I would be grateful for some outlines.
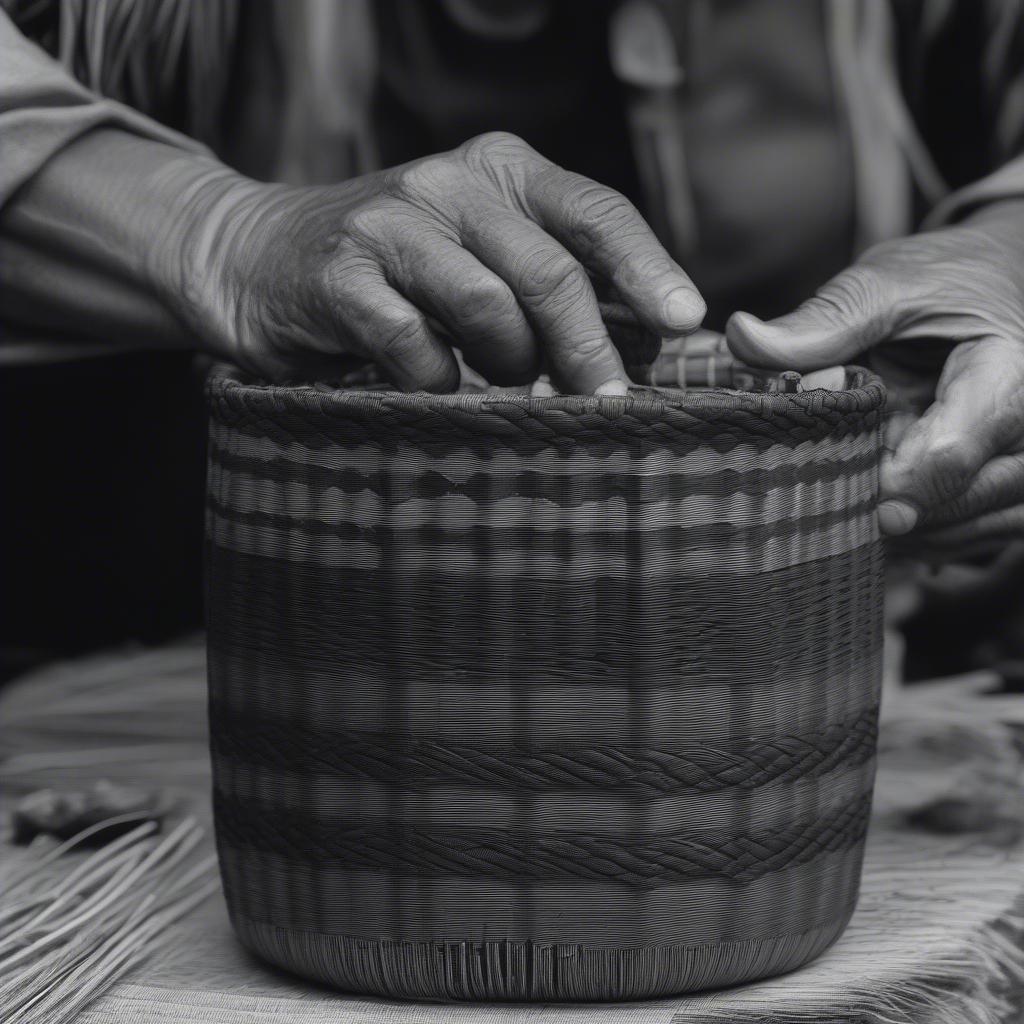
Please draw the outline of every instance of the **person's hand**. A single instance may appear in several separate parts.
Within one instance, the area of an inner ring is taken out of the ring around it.
[[[728,344],[738,358],[755,365],[808,370],[851,361],[871,348],[869,360],[891,387],[895,411],[887,421],[886,452],[881,469],[880,527],[890,535],[911,533],[924,545],[952,550],[1003,542],[1024,532],[1024,204],[992,208],[962,225],[877,245],[792,313],[765,324],[747,313],[735,313],[727,325]]]
[[[522,383],[535,378],[542,364],[565,392],[623,394],[627,384],[623,358],[603,321],[595,286],[625,321],[621,337],[637,339],[637,323],[654,339],[693,331],[702,321],[706,306],[687,276],[664,250],[634,207],[617,192],[555,166],[515,136],[495,132],[472,140],[453,151],[331,187],[310,188],[215,182],[195,221],[180,232],[181,281],[164,289],[187,296],[177,314],[212,341],[212,347],[248,368],[272,378],[329,373],[348,355],[372,359],[402,388],[444,392],[458,387],[459,371],[450,346],[456,344],[468,364],[494,384]],[[650,361],[656,353],[627,353],[625,363]]]

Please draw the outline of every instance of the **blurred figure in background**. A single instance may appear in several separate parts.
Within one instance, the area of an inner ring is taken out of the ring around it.
[[[5,370],[21,443],[8,472],[25,474],[5,537],[19,603],[3,640],[52,648],[111,641],[121,631],[154,638],[196,617],[199,504],[198,414],[186,408],[181,356],[125,357],[140,350],[196,348],[273,377],[339,375],[370,358],[400,387],[449,390],[458,384],[453,338],[468,363],[494,383],[521,383],[545,366],[565,390],[619,394],[655,355],[657,339],[706,327],[725,331],[733,351],[748,362],[807,370],[853,360],[873,362],[895,391],[879,521],[886,532],[931,555],[1003,552],[1024,526],[1024,20],[1013,0],[286,0],[242,4],[235,0],[0,0],[0,216]],[[82,469],[80,447],[117,467],[102,498]],[[139,484],[142,466],[167,466],[167,451],[185,452],[180,480]],[[102,507],[124,510],[97,549],[86,517]],[[110,593],[92,602],[98,561]],[[152,437],[149,462],[126,440]],[[91,427],[107,430],[97,447],[80,443]]]

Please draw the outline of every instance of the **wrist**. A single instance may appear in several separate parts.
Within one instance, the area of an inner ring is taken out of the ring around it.
[[[145,273],[164,303],[192,334],[196,344],[215,355],[233,359],[240,303],[244,301],[243,283],[249,280],[256,257],[252,226],[266,220],[265,210],[276,187],[250,180],[213,160],[197,160],[183,156],[156,169],[148,181],[154,199],[157,243],[147,249]]]
[[[246,179],[214,159],[112,128],[98,128],[76,140],[42,169],[4,216],[11,235],[33,235],[39,247],[55,251],[118,282],[160,309],[168,325],[166,341],[187,346],[197,345],[217,355],[230,356],[225,327],[224,271],[238,213],[258,193],[273,188]]]

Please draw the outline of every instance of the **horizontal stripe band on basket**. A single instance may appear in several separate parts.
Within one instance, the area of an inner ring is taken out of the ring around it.
[[[641,504],[724,494],[754,496],[799,485],[828,484],[872,470],[878,466],[879,454],[869,446],[846,461],[783,464],[767,470],[757,465],[747,471],[735,469],[698,473],[666,472],[632,476],[626,480],[606,476],[607,465],[591,476],[569,471],[562,473],[528,471],[511,475],[474,471],[457,480],[448,474],[432,471],[398,476],[381,471],[348,469],[338,471],[329,467],[275,456],[260,458],[215,445],[211,446],[210,459],[217,468],[273,484],[297,484],[315,495],[334,490],[345,495],[371,494],[392,502],[396,488],[406,501],[463,497],[485,508],[512,499],[550,502],[559,508],[574,508],[590,503],[606,503],[618,498]]]
[[[466,532],[468,528],[487,529],[527,521],[530,533],[543,531],[562,534],[617,532],[648,534],[661,530],[677,531],[681,522],[700,541],[700,529],[719,526],[720,498],[712,494],[682,494],[670,499],[651,501],[620,495],[600,500],[584,500],[582,487],[563,504],[525,496],[483,502],[461,495],[425,499],[411,494],[385,498],[365,492],[345,493],[311,488],[302,482],[265,480],[217,468],[223,487],[233,492],[234,507],[216,509],[220,518],[231,521],[235,514],[273,516],[270,525],[318,533],[328,532],[323,527],[346,527],[372,542],[379,531],[425,530],[425,541],[431,529]],[[862,510],[873,498],[876,469],[874,465],[858,472],[842,474],[841,483],[825,481],[791,487],[774,486],[755,495],[734,492],[728,525],[736,536],[797,518],[815,530],[831,525],[830,513],[840,522]]]
[[[877,425],[863,424],[854,432],[805,440],[794,446],[784,443],[755,444],[741,435],[735,436],[727,452],[701,446],[687,452],[684,462],[669,435],[661,445],[642,449],[621,447],[598,452],[583,444],[524,462],[525,456],[513,447],[493,446],[483,452],[462,448],[444,457],[442,474],[437,457],[402,444],[400,460],[387,458],[380,443],[346,443],[344,465],[339,466],[334,446],[312,448],[296,441],[239,432],[223,423],[214,421],[210,429],[212,462],[219,467],[218,454],[225,453],[247,459],[254,479],[265,478],[261,465],[273,466],[276,462],[308,467],[314,475],[320,469],[338,470],[339,477],[359,473],[368,479],[367,486],[386,487],[390,501],[396,494],[415,493],[410,482],[435,473],[458,483],[475,477],[500,482],[524,473],[532,477],[553,477],[564,483],[566,491],[598,485],[607,477],[609,486],[623,486],[622,476],[637,480],[629,488],[640,493],[650,478],[694,476],[700,489],[711,488],[708,478],[718,475],[737,480],[739,491],[748,491],[753,483],[760,482],[763,488],[773,484],[776,474],[784,474],[791,468],[811,467],[823,478],[835,467],[844,468],[865,456],[878,458]]]
[[[742,703],[723,672],[720,679],[689,687],[669,678],[659,687],[631,687],[628,681],[598,680],[592,685],[570,678],[546,678],[540,687],[524,686],[516,676],[488,681],[480,670],[473,677],[432,681],[422,676],[403,685],[383,670],[362,672],[308,659],[261,658],[222,649],[211,661],[211,671],[219,678],[215,700],[272,721],[311,721],[330,729],[396,733],[492,746],[539,745],[587,745],[597,741],[629,748],[637,744],[672,749],[687,740],[717,744],[756,732],[766,734],[808,733],[877,709],[877,650],[862,650],[856,660],[834,657],[824,681],[818,666],[805,663],[780,679],[765,668],[762,686],[747,685]]]
[[[751,374],[733,361],[721,378],[753,389],[635,390],[627,397],[533,397],[511,392],[403,395],[380,388],[263,385],[221,368],[212,375],[207,527],[211,743],[218,850],[229,908],[238,935],[258,955],[317,980],[383,995],[428,998],[634,999],[739,981],[799,966],[838,937],[855,904],[874,776],[882,629],[882,546],[876,519],[884,389],[868,372],[848,367],[843,391],[785,392],[766,370]]]
[[[362,524],[242,508],[237,503],[233,509],[213,499],[208,504],[210,512],[229,522],[270,526],[386,547],[393,545],[407,532],[415,534],[418,543],[443,549],[449,545],[472,547],[488,543],[504,549],[527,548],[544,556],[572,555],[582,560],[590,557],[593,551],[624,553],[638,546],[637,534],[643,535],[648,556],[655,558],[668,556],[681,546],[715,547],[739,538],[751,546],[809,531],[822,530],[850,523],[874,509],[875,499],[866,499],[843,509],[804,515],[797,519],[787,518],[775,522],[744,525],[722,522],[696,526],[636,523],[630,528],[613,530],[597,526],[571,531],[553,528],[505,526],[501,524],[425,525],[421,523],[388,525]]]
[[[813,734],[738,738],[720,746],[686,744],[686,737],[679,737],[679,749],[633,748],[616,745],[549,749],[527,746],[509,749],[450,743],[393,732],[329,731],[234,714],[215,704],[211,709],[212,752],[234,762],[281,769],[295,774],[329,772],[344,778],[365,778],[416,788],[451,783],[530,790],[591,788],[666,793],[686,789],[708,792],[735,787],[746,789],[829,773],[839,764],[858,765],[874,756],[877,728],[875,710],[865,711],[852,720],[832,724]]]
[[[323,820],[380,831],[398,820],[415,831],[458,831],[471,821],[476,832],[520,833],[536,838],[582,833],[619,839],[627,835],[672,835],[681,841],[704,842],[710,835],[755,834],[788,827],[795,821],[810,817],[827,817],[871,790],[875,772],[874,758],[859,764],[843,764],[825,775],[802,777],[754,791],[727,789],[705,792],[681,789],[673,792],[639,797],[631,791],[564,790],[524,791],[440,783],[425,788],[365,779],[349,779],[329,773],[300,774],[250,765],[215,756],[215,791],[230,800],[259,805],[269,815],[288,810]]]
[[[328,863],[362,869],[399,871],[417,875],[466,875],[485,878],[540,880],[586,878],[612,880],[634,885],[659,884],[682,878],[723,877],[745,882],[784,867],[807,862],[824,853],[846,849],[864,839],[871,798],[867,794],[833,812],[763,834],[738,834],[699,841],[668,836],[633,836],[620,839],[583,834],[553,838],[466,830],[439,832],[416,830],[399,824],[379,829],[339,823],[215,795],[214,806],[218,817],[220,841],[230,846],[262,850],[300,861]]]
[[[610,550],[591,544],[586,546],[585,557],[574,558],[575,551],[567,545],[547,552],[528,547],[507,549],[488,546],[482,553],[479,542],[417,548],[397,544],[385,545],[306,532],[283,526],[223,520],[211,510],[208,521],[210,538],[219,548],[257,556],[287,552],[291,564],[335,566],[378,572],[390,567],[396,573],[421,569],[425,565],[445,563],[453,573],[472,576],[485,553],[489,572],[500,576],[559,578],[565,574],[566,562],[572,559],[574,574],[579,578],[634,578],[644,548],[641,543]],[[879,540],[874,509],[870,507],[862,516],[818,530],[795,532],[752,547],[742,530],[732,533],[727,542],[700,547],[681,545],[643,559],[650,579],[702,573],[712,561],[716,571],[732,575],[774,572],[811,561],[839,556]]]

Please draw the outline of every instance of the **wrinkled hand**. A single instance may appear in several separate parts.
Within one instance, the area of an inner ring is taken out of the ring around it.
[[[315,189],[247,183],[227,188],[183,235],[185,288],[194,312],[183,314],[214,339],[213,347],[250,369],[273,378],[331,372],[346,355],[373,359],[401,388],[446,392],[458,387],[459,373],[450,345],[457,344],[467,363],[494,384],[521,383],[535,378],[542,363],[566,392],[625,393],[624,359],[608,334],[589,272],[625,318],[624,338],[640,324],[650,338],[680,334],[698,327],[706,307],[688,278],[667,254],[633,206],[617,192],[555,166],[513,135],[497,133],[478,137],[455,150],[334,186]]]
[[[726,328],[729,345],[738,357],[755,365],[812,369],[853,360],[865,351],[894,393],[881,474],[880,528],[896,535],[914,531],[920,543],[940,548],[980,547],[1024,535],[1024,205],[995,207],[958,226],[876,245],[793,313],[765,324],[746,313],[735,313]]]

